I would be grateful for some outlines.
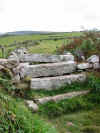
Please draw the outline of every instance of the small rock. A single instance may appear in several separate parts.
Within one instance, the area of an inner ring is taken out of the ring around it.
[[[38,105],[32,101],[28,100],[25,101],[25,102],[28,106],[29,108],[33,110],[33,112],[37,112],[39,109]]]
[[[99,69],[100,68],[100,64],[98,63],[94,63],[93,66],[94,69]]]
[[[20,63],[18,67],[17,68],[18,72],[19,70],[20,77],[22,80],[25,76],[26,70],[28,65],[30,64],[28,63]]]
[[[15,83],[19,83],[20,81],[20,75],[18,74],[14,76],[12,80],[14,84]]]
[[[1,65],[10,69],[11,69],[19,65],[19,62],[17,60],[9,59],[0,59],[0,65]]]
[[[15,49],[11,54],[14,54],[15,53],[18,57],[24,55],[24,54],[28,54],[28,51],[24,48],[17,48],[19,49]]]
[[[72,55],[72,53],[68,51],[65,51],[64,50],[63,55]]]
[[[7,59],[7,62],[6,67],[8,68],[12,68],[10,69],[17,67],[19,64],[19,60],[9,59]]]
[[[85,70],[86,69],[92,68],[92,64],[86,63],[82,63],[77,65],[77,69]]]
[[[90,56],[87,60],[87,62],[92,63],[98,63],[99,61],[99,56],[95,55]]]
[[[24,54],[28,54],[27,50],[24,48],[20,48],[16,49],[12,52],[11,53],[9,57],[7,58],[10,59],[19,60],[20,57],[26,55]]]
[[[75,125],[71,122],[67,122],[67,126],[73,126]]]
[[[0,65],[0,70],[4,69],[4,66]]]
[[[3,65],[7,63],[7,59],[0,59],[0,65],[1,65],[5,66]]]
[[[16,53],[12,52],[14,54],[12,54],[7,58],[10,60],[15,60],[19,62],[19,59]]]

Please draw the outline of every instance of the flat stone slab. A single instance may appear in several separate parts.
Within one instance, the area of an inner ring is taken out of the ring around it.
[[[76,91],[67,93],[61,94],[54,96],[50,96],[42,98],[36,99],[36,103],[39,104],[44,104],[50,101],[56,102],[66,99],[70,99],[77,96],[84,95],[90,92],[89,90],[84,90],[86,91]]]
[[[70,84],[74,82],[82,82],[86,80],[86,74],[84,73],[80,73],[82,74],[74,74],[63,76],[52,77],[42,78],[32,78],[31,81],[30,88],[34,90],[49,90],[60,89],[58,88],[67,84]]]
[[[51,63],[59,62],[68,61],[74,61],[74,56],[70,54],[62,55],[57,55],[43,54],[26,54],[22,56],[18,59],[22,62],[38,62]]]
[[[25,76],[34,77],[41,77],[54,76],[61,75],[69,73],[75,72],[76,68],[76,63],[74,61],[70,61],[68,62],[54,63],[45,64],[33,65],[27,65],[24,72],[25,74],[24,73]]]

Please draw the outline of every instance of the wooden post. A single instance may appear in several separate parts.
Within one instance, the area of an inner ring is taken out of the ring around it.
[[[5,47],[4,46],[0,46],[2,58],[5,58]]]
[[[5,47],[1,47],[2,53],[2,58],[5,58]]]

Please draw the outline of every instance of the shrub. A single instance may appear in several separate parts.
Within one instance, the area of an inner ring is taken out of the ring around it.
[[[63,53],[65,52],[63,51],[69,51],[73,53],[74,55],[74,51],[78,49],[78,50],[83,51],[85,56],[87,57],[91,55],[92,54],[99,54],[100,48],[100,33],[95,31],[86,31],[82,34],[84,35],[77,38],[73,38],[69,43],[63,44],[62,45],[62,46],[57,49],[57,52],[62,54]]]

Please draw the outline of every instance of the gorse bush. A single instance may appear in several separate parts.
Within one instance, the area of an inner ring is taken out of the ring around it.
[[[100,36],[100,33],[95,31],[85,31],[83,35],[77,38],[73,38],[70,42],[62,45],[62,46],[56,49],[57,53],[64,53],[64,51],[69,51],[73,53],[74,54],[77,49],[83,52],[86,57],[90,56],[92,54],[99,54],[100,48],[100,38],[99,40]]]
[[[95,49],[95,46],[91,40],[83,40],[82,45],[81,43],[80,48],[86,55],[88,53],[86,52],[91,51]],[[88,51],[87,51],[87,50],[88,50]]]

